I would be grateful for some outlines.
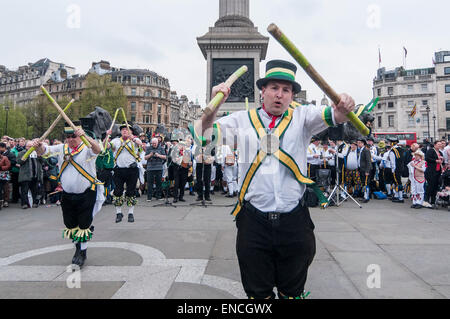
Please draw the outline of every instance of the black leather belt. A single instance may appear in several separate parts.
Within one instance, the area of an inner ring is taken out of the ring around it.
[[[249,202],[245,201],[243,205],[245,209],[251,213],[255,213],[261,216],[270,221],[275,225],[278,224],[279,220],[301,211],[302,209],[306,208],[304,196],[303,196],[298,205],[290,212],[285,213],[277,212],[264,212],[256,208]]]

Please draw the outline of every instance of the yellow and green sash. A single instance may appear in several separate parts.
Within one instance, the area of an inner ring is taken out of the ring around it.
[[[286,167],[290,170],[299,184],[304,184],[312,188],[315,193],[318,197],[322,208],[326,205],[328,201],[313,180],[309,179],[303,175],[294,159],[280,147],[274,154],[267,154],[260,146],[254,160],[244,178],[237,203],[231,214],[236,217],[240,211],[244,202],[244,198],[248,190],[252,180],[263,161],[268,155],[272,155],[282,163]],[[274,129],[273,133],[280,141],[288,128],[292,120],[293,114],[296,106],[291,105],[283,115],[283,117]],[[256,132],[257,136],[260,141],[267,134],[258,113],[257,109],[248,110],[248,115],[251,123]]]
[[[66,143],[64,146],[64,154],[65,158],[66,158],[61,167],[60,172],[57,178],[59,180],[62,174],[69,164],[70,164],[84,177],[91,183],[91,190],[96,190],[96,186],[99,185],[104,184],[92,176],[85,170],[76,162],[75,163],[74,157],[80,153],[85,147],[86,145],[83,143],[77,150],[77,151],[71,154],[70,154],[68,145]]]
[[[124,142],[122,138],[120,138],[121,144],[121,145],[118,150],[115,157],[115,161],[116,161],[118,157],[123,150],[125,148],[136,160],[138,162],[140,161],[140,157],[135,153],[134,145],[132,142],[131,149],[129,145],[128,146],[128,141],[126,142]]]

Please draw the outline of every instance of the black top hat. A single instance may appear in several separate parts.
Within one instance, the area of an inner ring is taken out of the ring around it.
[[[127,127],[127,125],[125,122],[121,124],[119,128],[121,131],[122,129]],[[128,122],[128,127],[131,131],[132,127]]]
[[[287,61],[281,60],[270,60],[266,65],[266,72],[265,77],[258,80],[256,82],[257,87],[261,90],[263,86],[265,86],[269,81],[274,80],[280,80],[290,82],[293,86],[293,90],[294,94],[298,93],[302,90],[300,84],[295,81],[295,77],[297,68],[294,64]]]

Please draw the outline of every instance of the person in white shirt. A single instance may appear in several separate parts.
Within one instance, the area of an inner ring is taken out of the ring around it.
[[[225,197],[235,197],[238,191],[237,176],[237,164],[235,152],[232,151],[230,146],[226,145],[222,145],[222,155],[223,164],[222,162],[224,181],[225,179],[228,193]]]
[[[312,136],[331,126],[347,121],[347,113],[354,109],[355,104],[353,99],[345,94],[340,95],[340,103],[331,107],[293,104],[293,96],[301,90],[300,86],[295,80],[296,66],[290,62],[279,60],[271,60],[266,65],[266,76],[255,83],[262,92],[263,103],[261,108],[235,112],[228,116],[223,117],[214,123],[219,106],[212,112],[204,113],[201,119],[195,123],[195,134],[207,139],[211,137],[210,128],[219,132],[225,144],[233,145],[236,137],[239,154],[239,180],[240,190],[238,202],[233,210],[232,215],[236,217],[237,234],[236,249],[244,290],[249,298],[275,298],[273,288],[277,286],[278,298],[305,298],[304,289],[308,268],[314,258],[315,250],[314,224],[311,220],[304,196],[307,184],[314,188],[314,183],[305,177],[307,149]],[[230,89],[224,82],[213,88],[211,97],[220,92],[225,95],[221,102],[225,102],[230,93]]]
[[[308,173],[308,177],[313,180],[315,181],[316,179],[317,169],[319,169],[321,164],[322,164],[321,155],[321,151],[319,146],[320,142],[319,140],[313,137],[311,140],[311,144],[308,146],[307,153]]]
[[[142,141],[137,137],[133,136],[131,126],[124,123],[120,127],[121,137],[117,137],[110,141],[114,153],[115,165],[113,179],[115,186],[113,194],[113,203],[116,209],[116,223],[121,222],[123,217],[122,210],[122,205],[126,202],[128,209],[128,222],[134,222],[134,208],[137,203],[136,192],[136,187],[140,172],[140,168],[138,164],[141,162],[141,158],[139,154],[139,147],[143,146]],[[109,135],[112,133],[110,129],[107,133]],[[126,186],[126,190],[124,195],[125,184]]]
[[[347,154],[345,157],[345,185],[344,189],[348,192],[348,188],[352,187],[353,191],[353,195],[356,195],[360,191],[362,186],[360,173],[359,170],[359,154],[356,141],[352,141],[350,144],[350,150],[349,148]]]
[[[74,122],[74,125],[78,125],[76,131],[69,127],[65,127],[64,131],[67,143],[51,146],[44,144],[38,139],[33,140],[33,144],[39,156],[51,153],[58,157],[58,165],[60,173],[58,177],[63,190],[61,197],[61,205],[63,216],[63,220],[66,228],[63,232],[64,237],[72,240],[75,244],[76,251],[71,263],[77,265],[81,268],[84,264],[87,257],[87,242],[91,240],[92,236],[92,229],[91,225],[94,217],[101,208],[105,199],[103,185],[96,178],[96,159],[101,150],[100,145],[93,139],[85,134],[78,122]],[[92,147],[88,148],[82,141],[80,137],[84,135]]]

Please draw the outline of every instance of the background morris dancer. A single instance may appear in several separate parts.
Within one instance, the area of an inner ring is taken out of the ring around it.
[[[38,155],[53,154],[58,158],[59,178],[63,191],[61,198],[61,206],[63,214],[63,218],[66,228],[63,233],[64,238],[72,239],[76,246],[76,250],[71,263],[82,267],[87,257],[87,242],[91,239],[92,235],[91,225],[95,214],[101,209],[104,199],[104,187],[96,178],[96,160],[97,156],[101,151],[100,145],[82,130],[78,123],[73,123],[78,128],[74,131],[71,127],[65,127],[64,131],[66,139],[66,144],[62,144],[51,146],[44,144],[38,139],[33,140],[32,144],[35,148]],[[82,141],[80,137],[84,135],[93,148],[88,148]]]
[[[294,95],[302,89],[295,79],[296,66],[289,62],[280,60],[274,60],[267,63],[265,77],[257,81],[258,88],[262,90],[263,106],[257,109],[236,112],[220,119],[214,123],[219,106],[210,113],[204,113],[200,121],[195,122],[195,134],[202,135],[209,131],[211,127],[224,137],[224,143],[233,146],[236,137],[239,154],[242,159],[250,158],[254,163],[241,160],[239,164],[239,182],[241,189],[238,202],[232,213],[236,217],[237,233],[236,247],[242,282],[248,298],[275,298],[273,288],[277,287],[279,298],[302,298],[308,270],[315,254],[314,226],[303,198],[307,184],[312,185],[312,181],[306,178],[306,149],[313,134],[317,134],[330,126],[347,121],[347,115],[355,106],[354,100],[346,94],[340,95],[341,100],[336,107],[321,107],[302,105],[290,108]],[[224,95],[223,103],[229,95],[230,89],[224,82],[212,88],[212,97],[219,93]],[[211,138],[210,134],[200,137],[206,139]]]
[[[392,147],[388,157],[390,163],[394,186],[393,189],[394,196],[393,197],[392,202],[400,203],[404,203],[403,194],[403,185],[401,180],[403,171],[403,151],[398,144],[398,138],[390,138],[390,140]]]
[[[137,203],[136,192],[136,187],[139,176],[139,169],[138,164],[141,160],[137,149],[142,146],[142,141],[138,138],[132,135],[131,126],[124,123],[120,127],[121,137],[117,137],[110,141],[111,147],[114,152],[115,164],[113,179],[115,186],[113,194],[113,203],[116,209],[116,223],[121,222],[123,217],[122,210],[122,206],[125,201],[129,209],[128,210],[128,222],[134,222],[134,207]],[[125,196],[123,197],[125,184],[126,186]],[[112,133],[110,129],[107,133],[109,135]]]

